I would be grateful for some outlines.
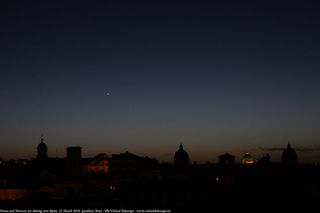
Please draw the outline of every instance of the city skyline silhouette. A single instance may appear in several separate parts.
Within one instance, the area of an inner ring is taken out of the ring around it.
[[[37,212],[48,208],[57,211],[64,210],[74,212],[84,209],[95,212],[103,211],[126,212],[188,212],[207,211],[232,212],[236,211],[247,212],[274,212],[274,208],[281,212],[296,212],[315,211],[319,210],[318,204],[320,168],[320,164],[300,164],[298,155],[289,142],[287,148],[282,150],[281,162],[274,162],[268,153],[256,161],[249,152],[244,155],[241,163],[235,162],[235,156],[229,153],[219,155],[219,162],[215,164],[210,163],[200,164],[190,162],[189,153],[182,144],[178,146],[174,154],[172,163],[160,162],[153,158],[136,155],[128,151],[110,156],[101,153],[89,158],[82,156],[83,147],[77,146],[66,146],[66,158],[51,158],[46,154],[49,148],[42,137],[35,149],[37,157],[32,159],[4,160],[0,160],[0,204],[2,213],[8,209],[18,209],[17,212],[32,209]]]
[[[264,153],[258,156],[249,152],[242,153],[242,155],[240,156],[235,155],[233,161],[236,163],[242,163],[246,157],[246,155],[250,155],[254,164],[265,158],[266,154],[268,157],[270,162],[271,158],[273,163],[278,163],[282,161],[284,151],[288,149],[288,147],[292,148],[292,144],[289,140],[286,146],[282,147],[270,148],[259,148],[264,151],[260,153]],[[48,151],[50,148],[45,142],[43,134],[41,136],[40,143],[38,144],[36,149],[37,151],[36,153],[34,152],[32,157],[25,158],[20,156],[13,158],[4,159],[6,158],[0,158],[0,159],[5,160],[16,160],[23,159],[27,160],[40,159],[56,159],[60,158],[61,159],[66,157],[67,151],[59,155],[56,149],[55,155],[48,155]],[[207,159],[202,161],[197,161],[197,159],[192,158],[192,150],[188,150],[187,153],[191,153],[191,158],[189,158],[190,154],[188,154],[188,164],[196,164],[200,164],[213,163],[217,164],[219,162],[219,158],[224,155],[230,155],[230,152],[227,151],[216,156],[207,156],[206,155]],[[175,162],[175,151],[170,153],[166,153],[167,157],[163,159],[156,158],[155,156],[150,155],[150,153],[137,153],[141,156],[150,157],[156,160],[161,163],[171,163],[171,164]],[[319,150],[309,149],[311,148],[294,147],[295,152],[298,153],[299,159],[299,164],[317,164],[320,162],[314,161],[309,162],[301,159],[301,153],[317,152]],[[99,150],[99,152],[91,154],[91,155],[85,152],[86,147],[82,147],[75,144],[73,147],[81,147],[82,153],[86,153],[84,156],[88,158],[103,153],[107,156],[111,156],[117,153],[107,153],[103,150]],[[180,143],[180,149],[185,150],[181,141]],[[122,153],[130,151],[126,149],[123,149]],[[274,151],[278,153],[278,155],[274,155]]]

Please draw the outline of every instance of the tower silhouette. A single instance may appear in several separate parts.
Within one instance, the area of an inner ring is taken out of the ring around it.
[[[41,136],[41,141],[37,147],[37,158],[35,159],[42,161],[48,159],[47,150],[48,150],[47,146],[44,142],[43,136]]]
[[[189,156],[187,152],[183,149],[183,145],[181,144],[180,143],[179,150],[175,152],[174,159],[174,165],[180,167],[185,167],[189,165]]]
[[[284,151],[282,155],[282,163],[285,165],[296,165],[298,162],[298,157],[295,151],[291,146],[290,142],[289,141],[287,147]]]
[[[78,175],[80,174],[81,166],[81,147],[77,147],[79,146],[75,147],[67,147],[67,171],[69,175]]]

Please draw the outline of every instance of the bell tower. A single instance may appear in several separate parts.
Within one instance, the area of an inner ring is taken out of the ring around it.
[[[37,160],[44,160],[48,159],[47,153],[47,149],[48,149],[46,144],[44,143],[44,139],[42,134],[41,139],[41,141],[39,145],[37,147]]]

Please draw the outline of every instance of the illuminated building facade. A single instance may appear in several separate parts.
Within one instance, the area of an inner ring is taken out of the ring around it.
[[[84,171],[84,173],[91,173],[89,174],[96,173],[107,173],[109,170],[109,158],[106,154],[102,153],[103,154],[99,154],[93,158],[89,159],[84,159],[87,161],[81,165]]]
[[[242,164],[254,164],[255,163],[254,159],[250,153],[246,153],[243,158],[242,160]]]

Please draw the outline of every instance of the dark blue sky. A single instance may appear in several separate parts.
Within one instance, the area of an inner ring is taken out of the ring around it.
[[[320,118],[320,51],[320,6],[316,1],[121,1],[1,1],[0,12],[0,73],[0,127],[0,158],[35,157],[35,148],[40,140],[40,135],[44,133],[50,156],[65,156],[65,146],[81,145],[85,156],[91,156],[99,152],[116,153],[128,150],[140,155],[148,155],[163,160],[172,160],[172,156],[181,141],[189,153],[192,161],[216,161],[218,155],[227,151],[236,155],[240,159],[245,152],[250,152],[257,158],[265,152],[260,148],[285,147],[289,139],[294,147],[316,149],[307,153],[298,152],[304,162],[319,162]],[[281,153],[270,153],[276,161]]]

